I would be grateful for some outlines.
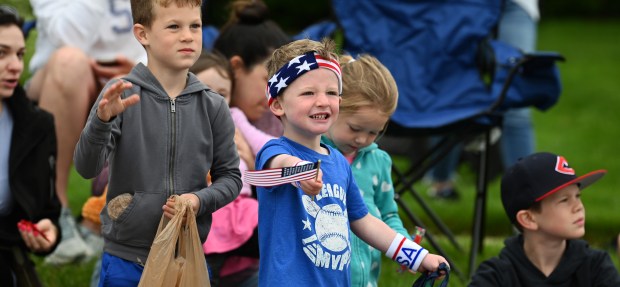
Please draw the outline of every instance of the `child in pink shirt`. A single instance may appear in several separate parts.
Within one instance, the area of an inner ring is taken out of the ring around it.
[[[257,235],[258,213],[258,202],[252,196],[251,186],[244,182],[239,196],[232,202],[213,213],[213,221],[210,234],[203,246],[206,258],[212,273],[211,280],[214,286],[225,285],[225,278],[236,277],[244,277],[238,273],[257,275],[258,261],[258,246]],[[254,168],[255,155],[262,146],[273,137],[255,128],[240,109],[231,106],[231,115],[236,127],[235,140],[240,156],[239,168],[241,172]],[[211,53],[204,53],[190,70],[205,84],[225,98],[230,103],[232,71],[228,62],[221,54]]]

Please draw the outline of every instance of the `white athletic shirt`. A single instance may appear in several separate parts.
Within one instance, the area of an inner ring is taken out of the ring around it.
[[[146,65],[146,52],[134,36],[132,30],[133,25],[129,0],[30,0],[33,11],[36,18],[38,36],[36,41],[35,52],[30,62],[30,69],[31,73],[42,67],[46,63],[53,52],[60,47],[67,45],[79,48],[92,58],[99,60],[110,60],[119,55],[123,55],[136,62],[142,62]]]
[[[538,0],[511,0],[516,3],[520,6],[528,13],[530,17],[536,21],[540,20],[540,14],[538,4]]]

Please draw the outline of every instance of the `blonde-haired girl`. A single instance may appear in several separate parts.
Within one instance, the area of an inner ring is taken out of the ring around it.
[[[394,192],[391,176],[391,159],[387,152],[379,149],[375,141],[385,128],[390,117],[395,110],[397,104],[398,94],[396,83],[388,69],[375,58],[369,55],[363,55],[354,60],[350,55],[341,57],[340,62],[342,69],[343,92],[340,107],[340,115],[336,121],[322,138],[323,142],[338,149],[345,157],[351,165],[353,175],[361,192],[370,214],[386,223],[389,227],[405,237],[410,238],[398,215],[398,208],[394,198]],[[350,240],[351,244],[351,286],[376,286],[380,274],[381,258],[381,251],[371,247],[352,233]]]

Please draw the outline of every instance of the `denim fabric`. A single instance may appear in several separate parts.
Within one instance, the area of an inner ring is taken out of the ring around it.
[[[521,157],[527,156],[535,151],[535,139],[530,107],[510,110],[504,114],[504,121],[502,129],[501,147],[502,151],[502,159],[505,169],[515,163]],[[500,21],[498,39],[514,46],[525,52],[530,52],[535,50],[537,34],[537,22],[521,7],[513,1],[507,1],[505,5],[502,17]]]
[[[106,252],[105,251],[102,255],[100,279],[99,282],[99,287],[133,287],[138,286],[144,267],[140,264],[123,259],[112,255]]]
[[[440,182],[453,181],[455,176],[455,172],[457,167],[458,166],[462,148],[463,148],[463,144],[457,144],[454,148],[449,151],[450,152],[432,168],[431,168],[426,176],[434,182]],[[441,141],[442,137],[437,136],[429,138],[429,143],[431,147],[435,145]]]

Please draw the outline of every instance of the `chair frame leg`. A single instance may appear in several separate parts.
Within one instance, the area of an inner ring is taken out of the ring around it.
[[[396,189],[395,199],[411,222],[421,227],[426,228],[419,217],[415,215],[401,197],[409,192],[439,230],[443,233],[459,252],[463,252],[463,249],[450,229],[432,209],[414,188],[413,184],[421,179],[429,169],[446,156],[449,150],[461,142],[465,142],[477,135],[482,134],[484,138],[484,145],[478,156],[479,164],[477,172],[476,190],[473,221],[471,235],[472,237],[468,269],[469,279],[475,270],[478,256],[482,251],[483,247],[487,192],[488,188],[488,171],[491,141],[491,128],[482,131],[470,129],[465,129],[447,136],[431,148],[432,152],[417,160],[404,173],[393,167],[393,171],[395,175],[394,184]],[[459,278],[463,279],[463,275],[459,268],[453,263],[436,241],[433,235],[427,233],[427,237],[431,245],[436,249],[438,253],[446,258]]]
[[[433,248],[442,256],[446,259],[451,267],[451,271],[453,271],[460,279],[464,280],[462,271],[458,267],[450,258],[445,251],[439,244],[435,239],[433,234],[427,231],[424,236]],[[416,225],[425,229],[427,228],[419,217],[416,216],[412,211],[406,204],[399,194],[395,194],[395,199],[402,209],[407,215],[410,220]]]
[[[472,230],[472,234],[471,247],[469,261],[469,268],[468,272],[470,279],[473,274],[477,265],[477,256],[483,252],[484,240],[486,209],[488,182],[488,170],[490,147],[490,136],[491,130],[485,131],[485,139],[484,148],[480,153],[476,198],[475,199],[474,214]]]
[[[408,191],[412,195],[416,201],[424,211],[430,218],[432,222],[436,225],[439,230],[447,236],[452,245],[460,252],[464,251],[460,244],[456,241],[456,237],[445,223],[441,219],[424,200],[419,194],[412,186],[413,183],[406,178],[400,182],[402,187],[394,194],[399,197],[403,194]],[[395,169],[393,170],[401,179],[405,176],[399,171]],[[411,211],[409,216],[412,221],[414,216]],[[404,206],[404,202],[401,202],[401,205]],[[406,210],[409,210],[408,206]]]

